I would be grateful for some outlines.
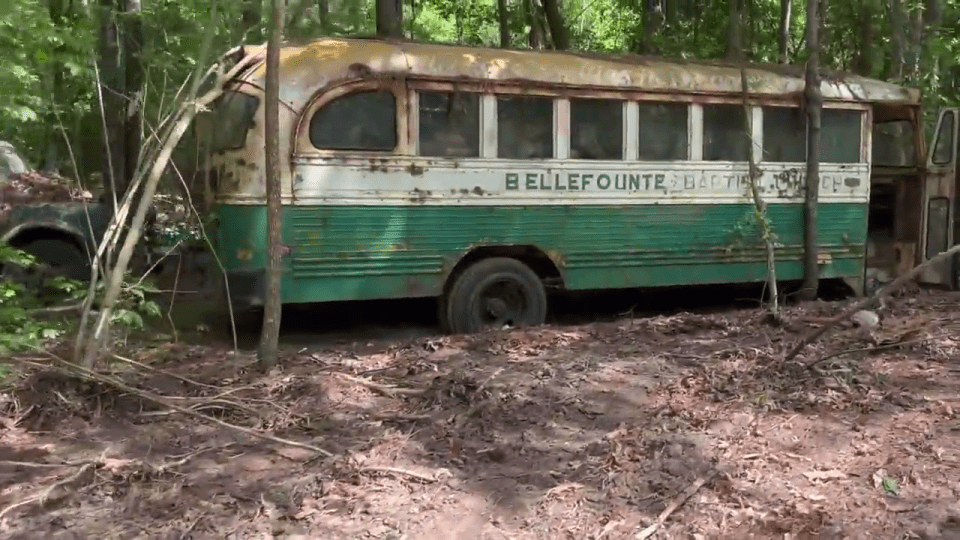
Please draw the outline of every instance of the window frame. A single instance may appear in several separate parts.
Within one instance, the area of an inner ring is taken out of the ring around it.
[[[402,81],[380,80],[351,80],[322,90],[313,97],[298,119],[294,129],[295,136],[293,157],[323,158],[356,156],[361,157],[410,155],[410,142],[407,115],[409,98]],[[367,150],[323,149],[315,147],[311,141],[310,130],[313,119],[319,110],[333,101],[350,94],[370,91],[389,91],[393,93],[396,106],[395,114],[397,143],[392,150]]]

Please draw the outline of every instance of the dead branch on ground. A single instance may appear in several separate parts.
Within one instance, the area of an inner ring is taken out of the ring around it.
[[[45,352],[56,364],[52,366],[44,366],[35,362],[13,358],[17,362],[37,367],[51,367],[56,370],[81,379],[96,382],[107,385],[150,402],[197,419],[217,425],[224,428],[278,444],[309,450],[323,457],[333,457],[332,453],[316,446],[309,444],[282,438],[254,429],[236,425],[201,413],[192,408],[174,403],[168,398],[143,390],[131,386],[113,377],[99,373],[84,366],[69,363],[51,353]]]
[[[81,466],[77,472],[64,479],[60,480],[53,484],[40,490],[35,494],[20,501],[12,504],[0,510],[0,520],[9,513],[18,508],[37,503],[44,505],[51,500],[59,500],[69,495],[72,491],[67,489],[96,467],[97,463],[87,462]],[[63,488],[59,494],[54,492],[59,488]]]
[[[702,487],[706,483],[712,479],[713,474],[706,477],[699,477],[686,489],[677,496],[661,513],[657,518],[655,523],[644,529],[635,536],[636,540],[643,540],[652,536],[662,527],[666,520],[672,514],[678,509]]]
[[[424,389],[417,389],[394,387],[381,384],[365,379],[353,376],[340,372],[331,372],[344,379],[382,394],[388,397],[409,396],[416,396],[424,394],[427,391]]]
[[[911,270],[880,289],[870,296],[853,304],[836,316],[826,321],[821,327],[800,340],[784,357],[785,362],[792,360],[807,346],[814,342],[840,323],[848,319],[858,312],[880,302],[917,276],[925,269],[933,265],[947,260],[960,252],[960,243],[928,260],[916,266]],[[808,367],[817,364],[819,359],[806,364]]]

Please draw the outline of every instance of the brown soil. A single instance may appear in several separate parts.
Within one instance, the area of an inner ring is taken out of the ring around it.
[[[194,382],[160,374],[135,374],[123,365],[110,366],[125,380],[221,419],[330,450],[335,458],[319,458],[308,450],[275,444],[178,415],[109,387],[33,370],[3,397],[6,413],[0,434],[0,536],[12,539],[58,538],[401,539],[632,539],[698,479],[705,481],[652,535],[658,539],[960,538],[960,418],[960,387],[958,294],[923,292],[893,301],[872,333],[846,325],[806,350],[796,363],[781,363],[782,352],[841,306],[814,304],[788,310],[784,327],[770,327],[759,310],[714,315],[678,315],[563,328],[551,327],[468,336],[420,339],[363,352],[336,349],[291,351],[270,374],[257,373],[253,357],[203,345],[172,345],[136,353],[137,360]],[[830,354],[879,346],[883,349],[839,355],[810,368],[804,365]]]

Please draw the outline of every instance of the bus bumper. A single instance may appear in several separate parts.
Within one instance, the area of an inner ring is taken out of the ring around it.
[[[228,270],[226,280],[227,288],[223,291],[225,300],[229,294],[230,306],[234,312],[243,312],[262,308],[265,304],[266,292],[266,274],[264,270]]]

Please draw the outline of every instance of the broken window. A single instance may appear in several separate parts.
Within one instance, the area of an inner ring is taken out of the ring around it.
[[[954,114],[948,113],[943,116],[944,117],[937,135],[937,139],[932,158],[933,163],[940,165],[949,164],[952,158],[952,153],[954,133]]]
[[[824,108],[822,111],[819,154],[821,163],[857,163],[861,161],[861,138],[863,113],[859,111]]]
[[[310,141],[316,148],[323,149],[377,151],[391,151],[397,146],[397,131],[396,102],[394,94],[388,90],[356,92],[338,97],[326,104],[313,115],[310,126]]]
[[[480,153],[480,95],[473,93],[434,92],[420,92],[419,97],[419,154],[423,156],[438,157],[478,157]]]
[[[675,161],[688,159],[688,106],[684,104],[658,103],[639,103],[639,159],[651,161]]]
[[[570,126],[571,140],[570,155],[571,159],[619,160],[623,158],[623,102],[614,100],[590,99],[570,99]]]
[[[806,130],[806,121],[803,113],[799,107],[771,107],[762,108],[763,122],[763,154],[762,161],[771,162],[791,163],[804,162],[806,158],[807,135]]]
[[[912,167],[916,165],[916,156],[915,133],[912,123],[907,120],[900,120],[880,123],[874,125],[872,141],[872,161],[875,166],[902,167]]]
[[[703,159],[707,161],[748,161],[750,157],[750,139],[748,125],[744,107],[740,105],[714,104],[703,106]]]
[[[553,157],[553,115],[554,107],[552,98],[527,96],[517,97],[498,97],[497,102],[498,134],[498,157],[512,159],[547,159]]]

